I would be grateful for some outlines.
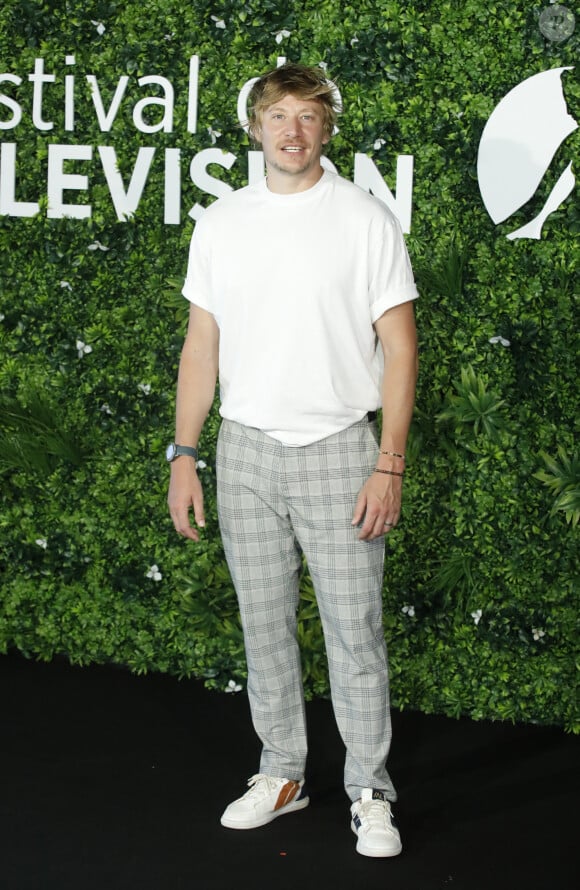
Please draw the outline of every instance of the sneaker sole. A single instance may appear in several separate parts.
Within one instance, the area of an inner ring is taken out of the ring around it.
[[[294,812],[303,809],[309,805],[309,797],[306,797],[290,803],[278,810],[270,812],[259,819],[251,821],[242,822],[231,820],[224,814],[220,820],[222,826],[233,829],[242,830],[257,828],[267,824],[271,822],[280,816]]]
[[[398,846],[390,850],[384,850],[380,851],[372,847],[366,847],[363,839],[359,837],[356,827],[352,821],[351,823],[351,828],[353,832],[357,837],[356,851],[361,855],[374,858],[387,858],[399,855],[402,851],[402,844],[399,840]]]

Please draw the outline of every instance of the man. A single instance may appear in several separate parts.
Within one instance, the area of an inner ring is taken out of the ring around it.
[[[249,790],[226,808],[221,821],[228,828],[251,829],[309,804],[303,780],[307,750],[300,659],[295,633],[301,556],[305,555],[315,587],[326,641],[334,713],[347,751],[344,777],[359,854],[380,857],[398,855],[402,844],[389,807],[397,796],[385,766],[391,737],[386,650],[382,625],[384,538],[399,522],[407,434],[414,401],[417,355],[413,302],[417,294],[399,225],[383,203],[321,166],[321,155],[332,134],[337,111],[335,92],[320,69],[288,64],[263,76],[251,91],[250,134],[263,147],[267,178],[215,202],[197,223],[191,244],[184,294],[191,302],[191,317],[180,364],[177,393],[176,446],[171,446],[170,510],[177,532],[195,541],[200,533],[188,520],[191,507],[197,527],[204,527],[202,488],[196,473],[196,444],[212,401],[219,372],[222,422],[217,451],[218,510],[224,547],[239,601],[248,665],[248,692],[254,726],[263,746],[259,773],[249,781]],[[379,406],[384,410],[380,445],[373,416]]]

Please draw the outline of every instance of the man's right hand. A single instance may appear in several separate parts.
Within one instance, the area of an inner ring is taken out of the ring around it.
[[[205,527],[203,492],[196,470],[195,460],[191,457],[184,455],[176,458],[171,464],[171,476],[168,495],[168,503],[170,514],[177,532],[181,535],[194,541],[199,541],[199,532],[190,523],[190,509],[193,509],[195,524],[200,528]]]

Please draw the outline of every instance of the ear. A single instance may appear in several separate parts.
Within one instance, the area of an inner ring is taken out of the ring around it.
[[[258,145],[261,145],[261,140],[262,130],[260,125],[256,124],[255,127],[250,126],[248,130],[248,134],[252,142]]]

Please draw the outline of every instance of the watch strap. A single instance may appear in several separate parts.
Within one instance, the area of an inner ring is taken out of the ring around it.
[[[193,457],[197,461],[198,457],[198,453],[197,449],[191,446],[185,446],[176,444],[173,446],[171,460],[175,459],[179,456],[188,456]]]

